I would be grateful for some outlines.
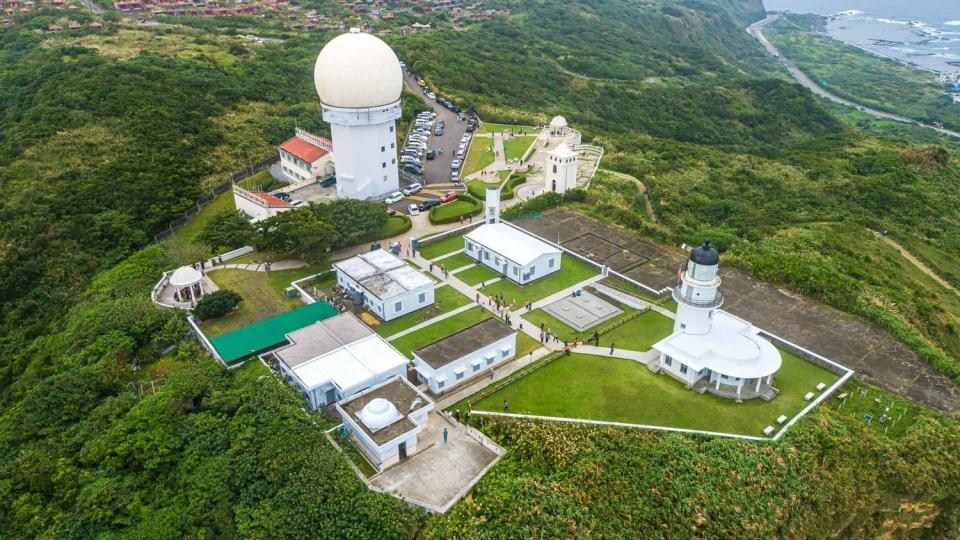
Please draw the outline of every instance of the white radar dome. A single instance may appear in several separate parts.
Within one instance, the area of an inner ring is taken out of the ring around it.
[[[314,77],[316,89],[321,102],[328,106],[342,108],[370,108],[392,104],[400,98],[402,87],[402,71],[397,56],[385,42],[374,36],[351,29],[350,33],[340,35],[328,42],[319,53],[315,66]]]

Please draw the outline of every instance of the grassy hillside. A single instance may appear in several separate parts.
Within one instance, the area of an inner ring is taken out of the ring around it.
[[[960,522],[958,424],[929,411],[897,437],[885,437],[842,410],[819,410],[780,443],[764,445],[609,429],[503,422],[482,427],[510,450],[504,460],[446,517],[428,516],[365,488],[324,438],[325,416],[304,413],[301,396],[254,363],[242,370],[224,371],[198,350],[180,316],[150,304],[148,292],[162,270],[199,258],[204,249],[182,239],[145,247],[152,237],[224,174],[288,137],[294,124],[324,133],[310,74],[316,53],[330,35],[262,29],[285,42],[261,46],[232,37],[260,25],[255,18],[188,20],[144,30],[108,15],[102,34],[44,34],[53,14],[42,13],[0,28],[0,356],[0,538],[169,537],[617,537],[644,530],[650,536],[799,537],[903,535],[918,522],[930,538],[948,537]],[[458,32],[436,31],[389,38],[397,51],[444,93],[479,109],[485,120],[534,124],[559,113],[608,150],[604,166],[634,175],[650,188],[655,224],[635,183],[605,175],[584,209],[667,241],[693,241],[709,234],[737,263],[753,272],[883,324],[945,373],[956,369],[958,307],[932,280],[894,258],[865,228],[890,229],[899,241],[949,280],[958,283],[958,165],[944,149],[861,136],[848,129],[805,91],[786,81],[742,28],[763,9],[759,0],[489,2],[511,14]],[[405,117],[420,105],[407,98]]]

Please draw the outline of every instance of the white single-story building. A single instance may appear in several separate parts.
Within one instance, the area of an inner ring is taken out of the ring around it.
[[[561,262],[561,250],[520,230],[501,222],[484,224],[465,235],[465,253],[478,262],[491,268],[522,285],[560,270]]]
[[[482,374],[485,370],[516,356],[516,331],[494,317],[491,317],[424,346],[413,351],[415,368],[419,382],[427,385],[432,394],[441,394],[451,387]]]
[[[269,193],[248,191],[234,184],[233,189],[235,207],[242,212],[249,218],[251,222],[257,222],[274,216],[282,212],[294,208],[291,204]]]
[[[295,136],[278,146],[281,169],[292,183],[326,178],[334,173],[333,145],[330,140],[310,133],[297,127]]]
[[[424,394],[402,377],[398,376],[337,403],[336,407],[345,425],[360,444],[361,449],[375,466],[381,470],[417,452],[417,437],[427,422],[428,414],[434,407],[434,403]]]
[[[314,409],[318,409],[344,399],[393,377],[405,375],[408,363],[407,358],[374,332],[354,315],[348,312],[315,323],[286,335],[290,344],[273,351],[281,372],[287,381],[297,386]]]
[[[546,189],[562,194],[577,187],[578,161],[578,154],[572,150],[567,144],[562,143],[555,148],[548,151],[546,157]]]
[[[434,281],[393,254],[383,249],[378,249],[333,264],[336,271],[338,284],[353,294],[355,303],[362,304],[384,321],[388,321],[422,308],[434,304]]]

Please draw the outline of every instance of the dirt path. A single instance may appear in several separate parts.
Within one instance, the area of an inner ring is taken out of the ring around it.
[[[918,269],[944,287],[958,294],[957,289],[952,285],[918,259],[911,253],[889,237],[885,236],[878,232],[870,230],[874,235],[898,251],[901,255]]]
[[[649,197],[649,194],[644,183],[635,177],[627,174],[605,169],[598,170],[625,180],[633,181],[637,185],[644,197],[645,201],[646,210],[653,222],[658,223],[659,221]]]

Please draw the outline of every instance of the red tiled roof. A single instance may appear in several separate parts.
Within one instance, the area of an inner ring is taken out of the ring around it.
[[[308,163],[312,163],[328,153],[325,149],[319,147],[299,137],[296,136],[281,144],[279,148],[299,158]]]
[[[270,208],[290,208],[291,206],[289,203],[269,193],[263,192],[251,192],[251,195],[259,199],[263,206]]]

